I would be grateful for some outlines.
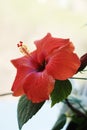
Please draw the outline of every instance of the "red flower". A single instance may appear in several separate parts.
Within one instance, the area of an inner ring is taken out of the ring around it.
[[[19,45],[23,53],[27,54],[26,55],[22,57],[17,59],[11,60],[12,64],[17,68],[17,74],[14,82],[12,87],[13,95],[15,96],[19,96],[23,94],[26,94],[28,98],[29,99],[36,103],[41,102],[47,99],[49,99],[49,96],[53,89],[54,89],[55,79],[61,80],[65,80],[68,78],[72,77],[76,72],[80,65],[80,61],[78,57],[73,51],[74,51],[74,47],[72,43],[67,39],[57,38],[53,38],[49,32],[43,39],[36,41],[35,40],[36,50],[30,53],[28,52],[26,47],[21,43],[21,45]]]

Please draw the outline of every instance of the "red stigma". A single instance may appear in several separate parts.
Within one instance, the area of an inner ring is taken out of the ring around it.
[[[17,47],[21,47],[23,44],[23,42],[21,40],[17,45]]]

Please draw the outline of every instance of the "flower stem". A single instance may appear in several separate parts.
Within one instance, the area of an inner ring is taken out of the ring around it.
[[[80,103],[78,103],[81,109],[86,113],[87,113],[87,112]]]
[[[87,70],[83,70],[83,72],[86,71],[87,71]]]
[[[76,79],[83,80],[87,80],[87,78],[83,78],[77,77],[72,77],[69,79]]]
[[[12,92],[10,92],[6,93],[0,94],[0,97],[5,96],[12,95]]]

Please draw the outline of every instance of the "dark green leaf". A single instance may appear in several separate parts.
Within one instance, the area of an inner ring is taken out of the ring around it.
[[[19,129],[21,130],[22,127],[30,118],[31,120],[32,116],[36,114],[42,106],[44,103],[45,102],[37,103],[32,103],[30,100],[29,101],[25,95],[21,97],[19,101],[18,106],[17,112],[18,120]]]
[[[87,126],[87,118],[76,116],[74,115],[72,118],[72,119],[68,125],[66,129],[67,130],[86,130]]]
[[[51,129],[54,130],[58,130],[62,129],[66,122],[66,118],[65,114],[62,114],[58,119],[55,124],[53,128]]]
[[[78,126],[75,122],[70,121],[66,129],[67,130],[77,130]]]
[[[72,117],[72,121],[77,124],[80,125],[80,124],[84,124],[85,121],[87,121],[87,118],[76,116],[78,115],[73,115]]]
[[[52,93],[51,94],[51,98],[52,102],[51,106],[52,106],[61,101],[67,98],[67,96],[71,93],[72,87],[72,86],[69,80],[66,80],[62,81],[56,80],[54,89]]]

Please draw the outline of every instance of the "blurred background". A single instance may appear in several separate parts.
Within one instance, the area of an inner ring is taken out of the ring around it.
[[[29,48],[31,52],[34,48],[35,48],[33,42],[36,40],[40,39],[46,35],[49,31],[54,37],[68,38],[72,39],[71,40],[74,44],[76,49],[76,53],[80,56],[87,52],[87,0],[0,0],[0,58],[1,56],[0,65],[0,94],[10,92],[11,88],[16,72],[16,70],[10,62],[10,60],[18,57],[22,56],[17,47],[17,43],[22,40]],[[17,108],[18,98],[17,98],[10,96],[4,96],[0,97],[0,129],[3,130],[18,130],[16,115]],[[47,102],[40,112],[26,124],[23,128],[23,130],[28,130],[26,129],[35,130],[51,130],[52,126],[54,123],[56,119],[58,112],[59,114],[58,108],[61,108],[61,105],[50,108],[49,102]],[[81,80],[80,84],[84,83]]]

